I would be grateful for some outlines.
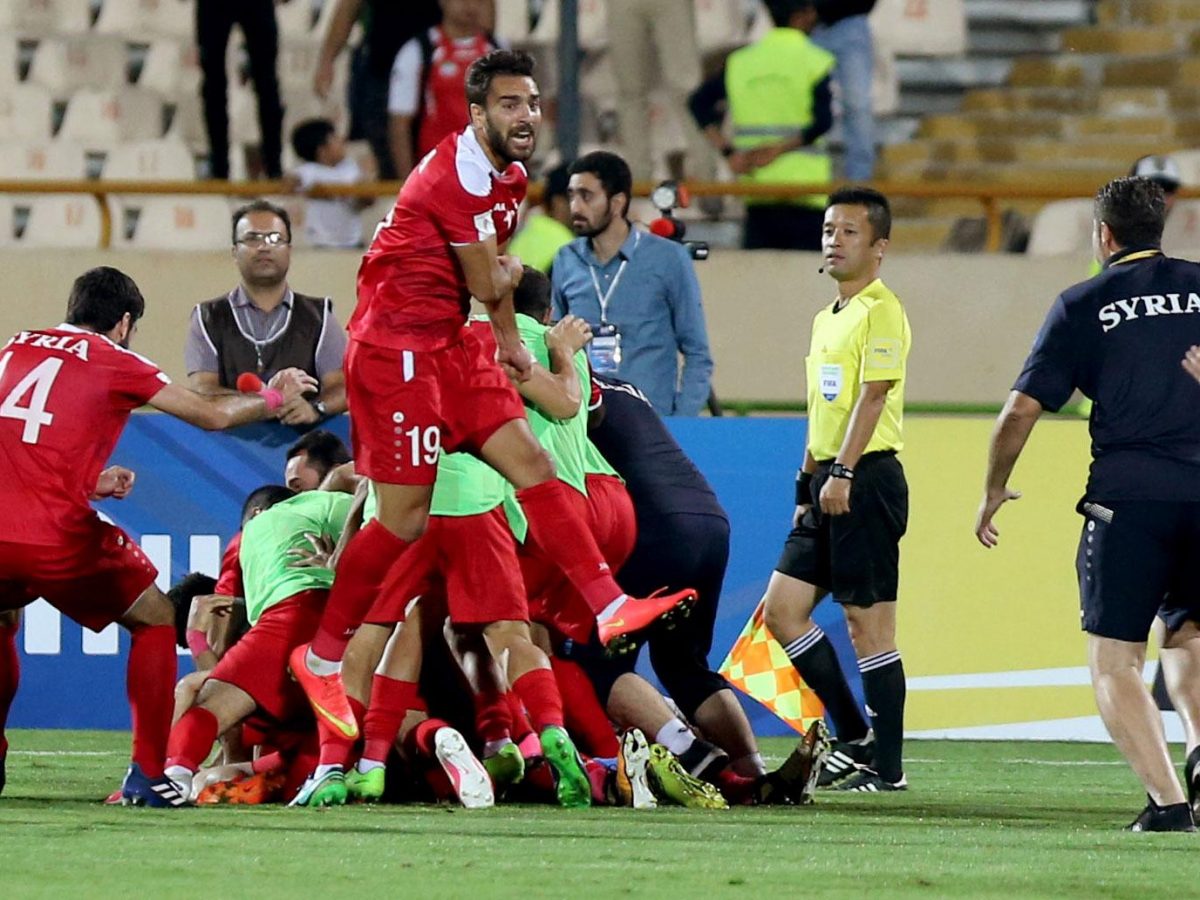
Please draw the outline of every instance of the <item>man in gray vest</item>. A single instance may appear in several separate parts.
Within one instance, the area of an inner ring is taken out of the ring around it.
[[[232,216],[233,257],[241,276],[241,283],[226,295],[198,304],[193,311],[185,346],[185,363],[192,389],[206,394],[235,390],[239,375],[250,371],[266,381],[279,370],[294,366],[314,376],[320,383],[319,394],[298,398],[278,409],[277,418],[286,425],[307,426],[347,410],[343,366],[347,337],[333,313],[331,299],[296,294],[286,283],[290,263],[291,223],[287,211],[265,200],[257,200],[238,209]]]

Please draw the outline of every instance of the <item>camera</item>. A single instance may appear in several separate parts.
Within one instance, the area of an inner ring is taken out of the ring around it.
[[[685,241],[686,225],[671,214],[677,208],[686,208],[690,201],[686,188],[674,181],[668,180],[660,183],[651,191],[650,200],[661,214],[659,218],[650,223],[649,229],[654,234],[682,244],[688,251],[692,259],[697,261],[706,260],[709,255],[709,244],[703,241]]]

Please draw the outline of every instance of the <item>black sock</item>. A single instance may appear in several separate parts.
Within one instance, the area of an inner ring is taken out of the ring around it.
[[[868,727],[839,664],[832,644],[819,626],[814,625],[811,630],[784,647],[785,652],[807,686],[815,692],[833,721],[836,738],[842,741],[855,741],[867,736]]]
[[[859,667],[862,674],[865,697],[875,736],[875,769],[885,781],[898,782],[903,775],[902,756],[904,709],[906,694],[906,682],[900,653],[897,649],[859,659]]]

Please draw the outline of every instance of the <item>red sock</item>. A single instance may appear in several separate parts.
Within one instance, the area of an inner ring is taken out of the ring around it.
[[[127,693],[132,713],[133,746],[132,759],[149,778],[162,776],[174,705],[174,688],[178,672],[174,629],[171,625],[139,626],[131,631],[131,645],[127,667]]]
[[[554,479],[516,492],[517,498],[528,520],[529,529],[541,550],[560,567],[594,613],[599,613],[622,594],[589,529],[567,497],[568,488],[560,481]]]
[[[584,767],[590,783],[593,805],[608,805],[609,801],[607,793],[607,788],[611,773],[607,767],[588,756],[584,761]]]
[[[409,544],[392,533],[377,520],[372,520],[349,541],[338,565],[338,573],[326,604],[320,625],[312,641],[312,650],[315,655],[328,661],[341,661],[350,638],[368,614],[386,574]]]
[[[494,688],[474,694],[476,732],[484,743],[502,740],[512,736],[512,724],[511,711],[507,698],[508,694]]]
[[[17,692],[20,674],[20,664],[16,641],[19,624],[13,624],[0,626],[0,756],[7,751],[8,745],[5,735],[5,727],[11,704]]]
[[[348,767],[359,739],[347,739],[339,733],[335,733],[331,728],[323,732],[320,746],[319,765],[336,765],[344,769]],[[362,702],[352,697],[347,697],[361,734],[366,715],[366,707]]]
[[[539,734],[550,726],[564,726],[563,702],[552,670],[539,668],[528,671],[513,683],[513,690],[520,698],[532,719],[534,726]]]
[[[405,716],[410,709],[418,708],[418,686],[415,682],[401,681],[376,674],[373,679],[370,705],[366,715],[363,729],[365,742],[363,758],[385,762],[392,747]]]
[[[509,706],[512,724],[510,732],[514,741],[519,743],[526,737],[534,732],[533,726],[529,720],[526,710],[519,697],[514,692],[510,691],[505,694],[505,698]]]
[[[435,756],[434,737],[439,728],[450,727],[445,721],[435,718],[430,718],[418,724],[408,735],[406,739],[410,749],[423,756],[431,758]]]
[[[195,773],[211,750],[218,736],[219,723],[217,717],[210,711],[200,706],[194,706],[187,710],[171,730],[166,754],[167,764],[181,766]]]
[[[759,778],[751,778],[738,775],[728,767],[718,772],[716,776],[716,785],[724,797],[733,805],[748,805],[753,803],[753,796],[759,782]]]
[[[252,762],[252,771],[256,774],[261,774],[273,772],[278,769],[283,768],[285,761],[282,751],[274,751],[259,757]]]
[[[608,758],[617,756],[619,752],[619,743],[612,725],[598,699],[589,679],[577,663],[552,656],[551,663],[561,696],[569,699],[564,708],[567,727],[579,747],[595,757]]]

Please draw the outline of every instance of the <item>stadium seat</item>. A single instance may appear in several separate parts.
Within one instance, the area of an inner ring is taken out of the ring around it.
[[[25,35],[32,36],[56,34],[60,35],[81,34],[88,31],[92,25],[92,0],[21,0],[10,4],[11,11],[7,21],[0,21],[0,25],[9,26]]]
[[[155,91],[168,98],[184,95],[198,95],[201,79],[197,49],[194,43],[165,38],[155,40],[149,46],[137,83],[139,87]]]
[[[888,36],[895,54],[901,56],[960,56],[967,50],[967,20],[964,0],[879,0],[870,18],[873,33]]]
[[[1170,156],[1179,166],[1184,185],[1188,187],[1200,187],[1200,150],[1173,151]]]
[[[873,54],[872,105],[874,113],[878,116],[890,116],[899,111],[900,87],[895,55],[889,42],[876,37],[873,42]]]
[[[195,0],[103,0],[99,16],[94,27],[98,33],[120,36],[130,40],[145,40],[149,37],[160,36],[194,39],[195,15]]]
[[[109,149],[124,141],[160,138],[163,133],[163,109],[161,100],[157,94],[136,87],[118,91],[89,89],[76,92],[69,101],[58,137],[78,141],[90,149]]]
[[[279,31],[281,48],[296,40],[311,40],[314,21],[314,4],[309,0],[291,0],[291,2],[276,4],[276,15]]]
[[[15,84],[0,91],[0,133],[8,139],[20,139],[43,140],[52,136],[53,106],[50,91],[41,85],[25,84]]]
[[[6,178],[17,179],[53,179],[76,180],[84,178],[87,172],[85,153],[81,146],[68,142],[47,140],[0,144],[0,169]]]
[[[527,0],[495,0],[496,18],[495,33],[500,37],[519,47],[530,43],[530,36],[528,6]]]
[[[43,85],[59,96],[67,96],[77,90],[85,88],[105,88],[116,91],[121,89],[127,82],[128,53],[124,41],[114,37],[93,36],[50,37],[40,41],[34,53],[28,77],[29,82]]]
[[[0,48],[0,91],[6,90],[12,85],[19,83],[19,64],[20,56],[16,37],[1,24],[0,25]]]
[[[1047,256],[1087,252],[1091,247],[1093,218],[1093,200],[1081,198],[1057,201],[1047,204],[1039,211],[1033,225],[1026,252],[1035,256]]]
[[[122,239],[122,244],[134,248],[172,250],[215,250],[228,249],[230,240],[230,207],[228,202],[219,196],[163,196],[125,197],[122,202],[125,210],[138,210],[132,235]]]
[[[1176,202],[1166,222],[1162,240],[1163,249],[1169,255],[1192,260],[1200,260],[1200,200],[1181,200]]]
[[[697,38],[701,54],[717,53],[731,50],[745,44],[747,40],[748,22],[743,5],[733,0],[694,0]]]
[[[29,247],[95,248],[99,246],[102,228],[100,212],[95,198],[89,194],[30,195],[13,195],[12,200],[13,210],[24,209],[28,211],[25,226],[17,241],[18,246]]]
[[[196,175],[195,157],[182,141],[170,139],[161,139],[124,143],[115,147],[106,159],[102,172],[102,178],[117,180],[142,180],[151,181],[174,180],[193,180]]]

